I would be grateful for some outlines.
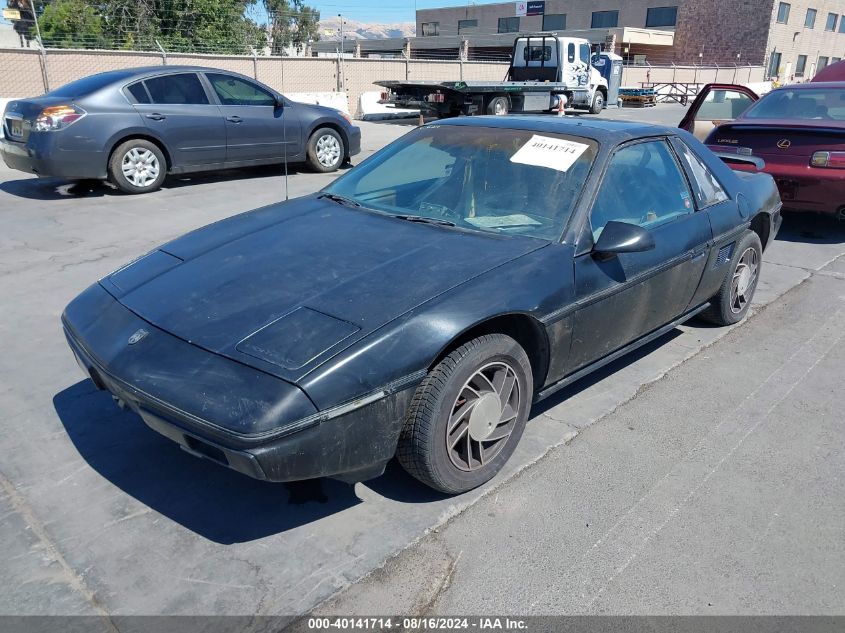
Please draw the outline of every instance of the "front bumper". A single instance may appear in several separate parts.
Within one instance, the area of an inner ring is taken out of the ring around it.
[[[358,154],[361,152],[361,131],[359,127],[355,126],[352,126],[347,129],[348,145],[349,145],[348,154],[350,157]]]
[[[380,474],[395,452],[398,438],[416,381],[401,381],[352,402],[318,412],[299,388],[277,378],[200,349],[145,322],[118,303],[99,286],[92,286],[69,305],[63,316],[66,338],[79,364],[98,388],[110,391],[120,404],[136,412],[150,428],[174,441],[191,454],[206,458],[254,478],[269,481],[290,481],[328,476],[350,481],[367,479]],[[133,345],[127,341],[142,329],[147,333]]]
[[[62,135],[67,130],[58,132],[31,132],[26,142],[18,142],[8,138],[0,138],[0,152],[6,165],[12,169],[47,177],[55,177],[71,179],[103,179],[107,178],[105,153],[89,148],[75,150],[62,148]]]

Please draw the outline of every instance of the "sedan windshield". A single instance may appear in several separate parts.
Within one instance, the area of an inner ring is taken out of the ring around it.
[[[597,153],[597,142],[581,137],[521,130],[435,124],[421,127],[395,142],[326,188],[323,192],[354,206],[361,206],[408,220],[503,234],[516,234],[547,239],[559,239]]]
[[[765,96],[745,112],[742,117],[746,119],[787,119],[810,120],[828,120],[841,121],[845,120],[845,89],[826,87],[793,89],[786,87],[774,91]]]

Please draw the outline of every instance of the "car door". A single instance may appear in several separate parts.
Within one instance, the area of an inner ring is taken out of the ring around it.
[[[142,116],[146,126],[155,132],[156,136],[164,140],[171,155],[172,168],[178,170],[182,167],[223,165],[226,151],[226,132],[218,105],[213,104],[197,74],[192,72],[177,72],[147,78],[126,88],[136,101],[133,105]]]
[[[273,162],[282,162],[285,156],[298,154],[301,134],[294,107],[286,107],[278,103],[276,96],[266,88],[243,78],[228,74],[207,72],[205,76],[219,101],[221,111],[225,120],[227,144],[226,159],[228,163]]]
[[[679,127],[693,134],[697,138],[703,142],[713,129],[723,123],[734,120],[756,101],[760,98],[755,92],[744,86],[731,84],[718,84],[712,83],[704,86],[690,106],[686,114],[680,122]]]
[[[575,260],[575,296],[577,308],[573,316],[573,337],[566,372],[574,371],[671,322],[685,311],[701,279],[712,234],[707,217],[696,212],[690,187],[676,155],[664,138],[629,143],[618,148],[609,160],[578,244]],[[609,221],[625,222],[641,226],[651,233],[656,247],[643,252],[621,253],[608,258],[599,256],[592,251],[592,247]]]

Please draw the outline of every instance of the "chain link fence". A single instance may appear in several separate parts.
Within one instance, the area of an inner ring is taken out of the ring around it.
[[[190,65],[214,67],[236,72],[255,78],[282,93],[312,93],[345,92],[351,113],[356,115],[360,96],[364,92],[382,90],[372,82],[383,80],[482,81],[502,81],[509,67],[507,62],[427,59],[398,59],[323,57],[286,57],[250,56],[65,49],[0,49],[0,98],[15,98],[38,95],[72,81],[95,73],[122,68],[169,65]],[[765,80],[764,68],[759,66],[682,66],[672,65],[630,65],[623,68],[622,85],[639,87],[644,84],[688,83],[700,85],[711,82],[753,84]]]

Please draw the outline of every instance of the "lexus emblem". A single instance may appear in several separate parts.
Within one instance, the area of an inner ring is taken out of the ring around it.
[[[138,330],[129,337],[128,342],[127,340],[128,345],[134,345],[142,340],[149,335],[148,331],[142,328]]]
[[[791,145],[791,141],[788,139],[782,139],[777,142],[777,147],[781,149],[788,149]]]

